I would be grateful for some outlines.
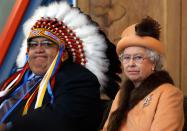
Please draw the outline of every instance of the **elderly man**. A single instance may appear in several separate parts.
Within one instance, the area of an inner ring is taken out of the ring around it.
[[[14,74],[2,85],[0,93],[0,116],[1,122],[0,131],[7,130],[13,131],[42,130],[83,131],[96,131],[98,128],[100,120],[100,91],[103,91],[110,96],[115,95],[118,85],[116,82],[120,80],[117,73],[121,73],[120,64],[115,53],[115,47],[109,41],[104,34],[99,31],[95,23],[92,21],[77,9],[71,7],[66,3],[54,3],[46,7],[40,7],[35,13],[32,18],[27,21],[24,27],[26,38],[18,58],[18,66],[23,66],[23,68]]]

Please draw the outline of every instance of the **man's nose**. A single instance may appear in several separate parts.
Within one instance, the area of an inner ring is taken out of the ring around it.
[[[35,48],[36,51],[44,51],[44,49],[42,45],[42,43],[38,43],[36,47]]]

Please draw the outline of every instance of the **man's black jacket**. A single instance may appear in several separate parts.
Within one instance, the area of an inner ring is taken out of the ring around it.
[[[54,103],[50,105],[50,96],[46,92],[44,99],[42,107],[35,110],[33,110],[35,101],[31,105],[32,107],[25,116],[21,116],[22,111],[26,101],[23,101],[9,117],[6,121],[12,121],[13,125],[11,131],[31,131],[29,130],[36,131],[77,131],[97,131],[99,124],[100,96],[99,89],[100,85],[95,75],[85,68],[80,65],[67,60],[62,64],[60,69],[56,75],[55,83],[53,92],[54,96]]]

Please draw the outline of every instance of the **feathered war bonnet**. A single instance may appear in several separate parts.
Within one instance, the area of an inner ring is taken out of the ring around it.
[[[48,6],[40,7],[36,10],[33,16],[25,23],[24,28],[25,39],[22,45],[21,50],[19,54],[17,59],[17,63],[18,67],[23,67],[25,64],[24,60],[26,60],[27,44],[28,39],[37,36],[43,36],[50,39],[50,40],[54,41],[60,45],[64,45],[70,56],[74,62],[80,64],[89,70],[96,75],[99,81],[101,86],[101,90],[105,92],[110,98],[114,98],[117,91],[119,87],[118,82],[122,79],[118,76],[120,72],[121,74],[120,62],[117,55],[115,46],[109,41],[105,35],[99,28],[95,22],[89,17],[83,13],[77,8],[72,7],[65,2],[59,2],[61,3],[54,2]]]
[[[155,51],[161,55],[164,55],[164,46],[160,41],[160,24],[156,21],[150,17],[148,15],[146,18],[142,19],[139,23],[135,24],[132,25],[128,27],[122,32],[121,39],[118,43],[117,46],[116,50],[119,56],[123,51],[124,49],[130,46],[140,46],[145,47],[149,49],[151,49]]]

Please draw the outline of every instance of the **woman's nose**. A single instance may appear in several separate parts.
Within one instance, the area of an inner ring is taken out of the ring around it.
[[[136,65],[135,61],[131,58],[128,63],[130,65]]]

